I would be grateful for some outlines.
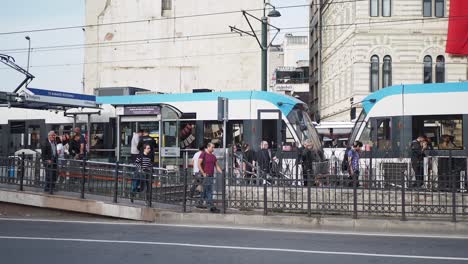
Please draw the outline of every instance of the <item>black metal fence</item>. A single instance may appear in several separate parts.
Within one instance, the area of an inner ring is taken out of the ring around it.
[[[408,159],[362,158],[360,164],[359,177],[350,177],[347,172],[341,172],[341,160],[334,158],[324,162],[304,162],[299,153],[293,152],[275,153],[268,169],[262,169],[256,164],[251,164],[239,153],[228,155],[225,173],[217,174],[211,182],[193,175],[189,160],[189,153],[184,153],[185,164],[174,170],[154,168],[152,172],[140,173],[133,165],[76,160],[59,160],[56,166],[43,163],[40,159],[24,156],[4,157],[0,158],[0,184],[15,185],[21,191],[28,187],[40,188],[50,193],[63,192],[78,193],[81,198],[107,197],[116,203],[124,200],[153,206],[154,203],[171,205],[186,212],[196,206],[204,207],[202,196],[207,187],[212,188],[213,204],[224,212],[228,210],[257,211],[264,214],[277,213],[290,213],[308,215],[343,215],[355,218],[359,217],[376,216],[394,217],[403,220],[410,218],[443,219],[454,221],[468,221],[468,185],[466,169],[466,157],[433,157],[424,159],[417,166]]]

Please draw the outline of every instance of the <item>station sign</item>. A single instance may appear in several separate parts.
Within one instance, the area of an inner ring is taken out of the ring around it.
[[[65,92],[48,90],[33,88],[26,88],[27,92],[25,93],[25,97],[26,101],[44,103],[64,106],[75,107],[97,107],[96,100],[96,96],[91,95],[71,93]]]
[[[150,115],[159,115],[161,112],[161,107],[159,106],[124,106],[123,113],[123,115],[127,116],[131,116],[131,115],[135,116]]]
[[[180,148],[176,147],[165,147],[161,148],[161,157],[180,157]]]

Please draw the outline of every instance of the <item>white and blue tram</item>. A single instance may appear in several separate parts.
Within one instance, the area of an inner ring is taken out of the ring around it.
[[[442,174],[447,174],[448,167],[452,168],[452,172],[460,176],[460,182],[464,182],[467,170],[468,144],[468,82],[460,82],[458,83],[446,83],[411,85],[398,85],[382,89],[367,96],[362,102],[362,111],[352,131],[349,143],[359,140],[364,144],[363,166],[372,170],[373,175],[387,179],[398,177],[403,174],[410,178],[415,174],[410,165],[411,161],[411,142],[419,136],[426,136],[432,148],[426,152],[424,160],[424,175],[427,181]],[[371,169],[369,162],[371,158],[374,162]],[[448,163],[449,157],[452,163],[449,167]]]

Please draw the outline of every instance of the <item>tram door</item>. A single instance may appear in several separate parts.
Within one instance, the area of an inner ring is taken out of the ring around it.
[[[279,145],[281,141],[281,123],[282,121],[281,116],[281,112],[278,110],[258,110],[258,116],[259,128],[256,130],[259,130],[258,136],[260,134],[259,143],[262,141],[267,141],[270,149],[274,149],[274,150],[278,149]]]
[[[45,120],[27,120],[25,121],[9,121],[9,130],[10,134],[8,140],[8,155],[13,155],[17,151],[23,149],[40,150],[42,141],[46,139],[48,131],[45,131]]]

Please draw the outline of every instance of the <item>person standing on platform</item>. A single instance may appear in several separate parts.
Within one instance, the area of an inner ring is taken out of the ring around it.
[[[54,131],[50,131],[48,134],[48,139],[43,145],[41,153],[45,168],[46,172],[45,177],[45,183],[44,192],[53,192],[55,187],[55,183],[57,179],[57,163],[58,155],[56,141],[56,135]]]

